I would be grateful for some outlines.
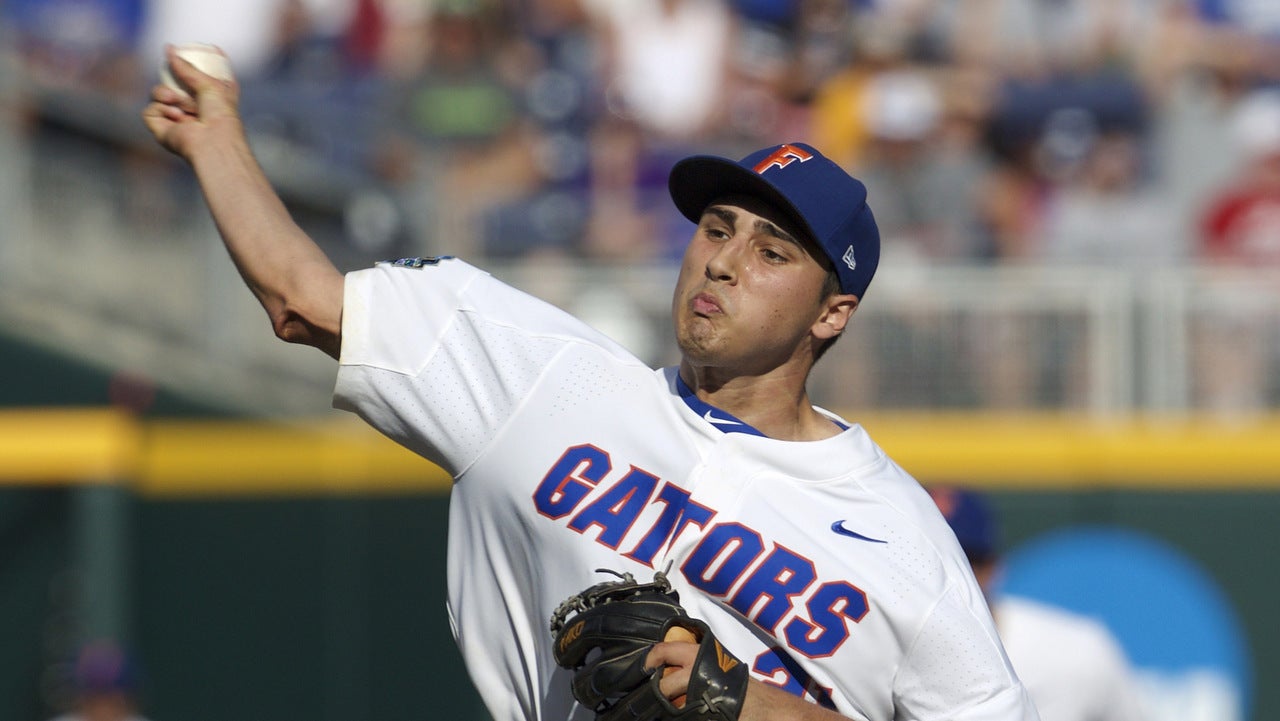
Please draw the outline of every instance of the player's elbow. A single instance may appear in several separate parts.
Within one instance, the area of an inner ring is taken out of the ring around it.
[[[272,315],[272,327],[276,337],[290,343],[305,343],[305,332],[307,325],[298,314],[288,311],[282,311]]]
[[[332,357],[337,358],[340,347],[339,326],[335,323],[318,322],[290,309],[285,309],[272,315],[272,325],[275,335],[285,342],[316,347]]]
[[[326,281],[336,279],[336,283],[315,283],[301,288],[301,292],[282,293],[274,296],[262,296],[263,307],[267,310],[275,335],[286,342],[314,346],[337,358],[340,343],[342,300],[342,287],[341,276],[335,273],[325,277]]]

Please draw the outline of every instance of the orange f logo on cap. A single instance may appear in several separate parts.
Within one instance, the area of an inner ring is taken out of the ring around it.
[[[762,174],[767,170],[774,167],[783,168],[796,161],[804,162],[814,157],[813,154],[801,148],[788,144],[783,144],[773,152],[756,164],[753,169],[758,174]]]

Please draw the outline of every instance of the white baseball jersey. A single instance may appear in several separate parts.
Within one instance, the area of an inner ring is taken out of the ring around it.
[[[954,537],[929,496],[855,425],[826,441],[786,442],[766,438],[727,413],[698,402],[671,369],[654,370],[572,316],[503,284],[457,259],[414,268],[381,265],[347,275],[335,406],[354,411],[387,435],[453,474],[448,551],[448,611],[471,678],[497,721],[591,719],[593,712],[577,707],[570,693],[570,673],[554,664],[549,618],[562,599],[609,578],[596,569],[632,572],[640,581],[666,569],[690,615],[704,620],[726,647],[751,667],[753,676],[858,719],[1024,720],[1036,715],[1005,657],[983,598]]]
[[[1020,597],[1006,596],[996,600],[992,606],[1001,636],[1009,657],[1037,707],[1043,721],[1140,721],[1147,716],[1142,707],[1136,680],[1123,650],[1107,628],[1101,622],[1078,614]]]

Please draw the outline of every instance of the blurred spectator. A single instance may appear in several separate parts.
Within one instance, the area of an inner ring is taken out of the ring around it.
[[[1093,222],[1092,209],[1114,206],[1137,226],[1156,225],[1143,208],[1147,201],[1139,155],[1116,159],[1099,155],[1097,164],[1085,172],[1100,137],[1134,139],[1135,146],[1146,139],[1148,110],[1143,89],[1129,73],[1101,72],[1087,65],[1080,75],[1057,70],[1045,77],[1003,78],[984,135],[995,160],[991,171],[979,184],[975,210],[981,237],[976,244],[995,264],[1032,267],[1057,252],[1049,245],[1082,242],[1077,226]],[[1043,342],[1043,328],[1032,315],[1014,309],[1009,314],[993,314],[977,319],[971,356],[982,398],[990,408],[1025,408],[1059,401],[1051,395],[1062,385],[1058,381],[1069,375],[1061,363],[1062,355]],[[1146,226],[1142,233],[1149,237],[1158,231]],[[1083,177],[1093,183],[1086,195]],[[1109,228],[1107,237],[1115,237],[1117,229]],[[1081,397],[1067,388],[1068,397]],[[1076,211],[1083,205],[1086,218]],[[1082,383],[1089,379],[1077,373]],[[1102,186],[1104,173],[1110,176]]]
[[[903,69],[878,74],[868,80],[864,97],[868,143],[856,171],[876,196],[877,219],[889,253],[908,254],[918,262],[965,263],[975,258],[979,251],[971,244],[975,238],[974,191],[986,171],[985,159],[971,136],[966,142],[944,143],[943,131],[949,109],[943,106],[943,97],[930,76],[919,70]]]
[[[1053,129],[1060,126],[1046,121],[1043,126],[1005,129],[998,122],[986,125],[986,139],[991,145],[993,162],[988,173],[975,185],[976,237],[973,241],[977,256],[1000,265],[1027,265],[1041,254],[1048,215],[1059,189],[1055,175],[1057,156],[1046,153],[1045,148],[1061,148]],[[997,309],[972,317],[971,343],[965,348],[977,392],[983,406],[1001,410],[1029,408],[1036,402],[1045,352],[1035,342],[1034,320],[1015,308]],[[1077,124],[1068,122],[1066,138],[1074,138]],[[1080,117],[1072,111],[1066,117]]]
[[[895,267],[899,282],[908,281],[932,264],[963,265],[977,258],[974,193],[986,171],[986,160],[974,134],[965,134],[957,109],[947,107],[934,75],[917,66],[901,66],[866,77],[861,96],[866,139],[854,172],[867,184],[883,239],[882,261]],[[949,344],[956,319],[939,311],[926,281],[896,308],[894,323],[873,326],[877,336],[857,362],[823,372],[840,377],[839,387],[873,390],[874,403],[896,407],[920,407],[961,402],[972,393],[965,383],[947,382],[958,354]],[[893,372],[898,382],[869,383],[867,373]]]
[[[999,162],[979,197],[979,213],[986,221],[993,257],[1001,262],[1023,262],[1041,255],[1047,214],[1066,181],[1078,177],[1080,168],[1100,134],[1125,134],[1141,139],[1146,133],[1148,108],[1141,88],[1130,76],[1062,76],[1034,82],[1006,81],[1001,88],[986,136]]]
[[[987,499],[977,491],[954,487],[935,486],[928,490],[956,535],[990,604],[996,627],[1012,664],[1038,709],[1041,721],[1139,721],[1147,717],[1132,668],[1120,644],[1103,622],[1034,600],[999,593],[997,580],[1000,567],[999,526]]]
[[[674,262],[687,242],[687,224],[679,224],[680,217],[671,212],[666,186],[666,173],[672,161],[662,144],[653,142],[636,123],[620,118],[607,118],[598,123],[591,133],[590,204],[590,220],[584,234],[582,251],[588,260],[610,262]]]
[[[984,138],[998,163],[978,194],[977,211],[985,229],[988,254],[1000,263],[1019,263],[1037,258],[1043,251],[1046,216],[1062,183],[1075,173],[1099,133],[1123,132],[1145,137],[1148,124],[1148,100],[1137,77],[1152,45],[1159,1],[1119,0],[1111,3],[1094,0],[987,0],[959,10],[960,3],[948,3],[947,20],[954,63],[985,74],[996,88]]]
[[[103,196],[81,204],[102,210],[107,217],[137,226],[169,214],[169,190],[155,183],[159,175],[151,163],[129,143],[137,124],[135,109],[149,82],[138,53],[138,44],[150,15],[150,5],[142,0],[16,0],[0,3],[0,30],[7,49],[12,48],[24,75],[19,94],[6,99],[15,102],[22,119],[21,129],[35,142],[54,137],[53,146],[80,160],[92,159],[94,172],[105,180]],[[5,158],[16,160],[22,155],[13,153]]]
[[[1241,171],[1209,203],[1202,218],[1200,255],[1209,262],[1247,267],[1260,265],[1280,267],[1280,90],[1259,90],[1248,96],[1237,108],[1231,127],[1245,158]]]
[[[1280,89],[1255,91],[1238,105],[1230,126],[1246,160],[1236,176],[1210,199],[1201,217],[1198,257],[1213,268],[1280,268]],[[1280,313],[1274,297],[1233,283],[1199,299],[1194,334],[1193,364],[1197,402],[1215,412],[1234,414],[1260,411],[1273,402],[1273,369],[1280,354],[1280,340],[1276,320]]]
[[[676,143],[704,143],[708,135],[713,135],[723,117],[728,70],[735,41],[736,20],[725,0],[589,0],[587,4],[597,21],[605,44],[605,64],[602,72],[611,111],[638,124],[647,134]]]
[[[512,22],[521,31],[513,40],[513,56],[519,57],[522,79],[521,113],[528,130],[533,174],[529,188],[514,198],[499,204],[486,214],[484,248],[491,257],[563,256],[578,253],[590,255],[586,228],[594,211],[594,135],[604,105],[598,73],[601,61],[601,41],[581,0],[537,0],[522,5]],[[612,237],[623,240],[623,218]],[[626,176],[626,191],[636,179]]]
[[[342,50],[350,71],[357,75],[368,73],[375,73],[380,70],[389,24],[389,14],[380,0],[354,0],[341,33]]]
[[[977,2],[940,2],[933,21],[944,27],[951,55],[958,63],[988,67],[1000,75],[1025,81],[1065,76],[1087,76],[1132,66],[1147,46],[1149,30],[1154,26],[1153,19],[1161,10],[1164,0],[981,0]]]
[[[748,33],[757,38],[754,44],[760,49],[756,57],[777,59],[778,79],[784,84],[783,93],[789,99],[805,103],[810,102],[819,85],[846,64],[852,52],[850,37],[858,3],[847,0],[736,0],[734,6],[741,19],[744,34]],[[751,42],[744,38],[743,46]]]
[[[140,715],[139,704],[140,686],[136,661],[116,643],[104,641],[86,644],[78,654],[72,671],[74,691],[74,706],[66,713],[56,717],[51,721],[147,721]]]
[[[1087,140],[1079,161],[1063,176],[1060,188],[1048,206],[1044,226],[1044,241],[1036,260],[1052,267],[1088,269],[1092,272],[1128,271],[1137,279],[1147,273],[1176,266],[1189,255],[1163,198],[1152,185],[1139,136],[1130,130],[1094,134]],[[1095,378],[1090,363],[1099,350],[1089,341],[1089,328],[1081,322],[1061,323],[1042,349],[1023,354],[1043,358],[1051,367],[1041,385],[1050,385],[1054,405],[1070,408],[1087,408],[1091,400],[1089,389]]]
[[[372,158],[370,151],[377,125],[372,109],[380,86],[372,78],[378,46],[380,19],[374,3],[361,0],[351,12],[328,18],[317,6],[319,0],[279,0],[275,5],[275,14],[263,22],[271,30],[264,56],[253,71],[237,72],[242,91],[241,103],[249,132],[281,148],[281,154],[295,153],[323,165],[331,177],[368,175]]]
[[[844,67],[850,55],[849,39],[854,15],[848,0],[734,0],[733,8],[738,21],[736,35],[729,58],[723,121],[716,131],[730,154],[742,154],[755,147],[810,136],[809,110],[815,94],[828,77]]]
[[[1046,219],[1043,258],[1055,265],[1084,265],[1119,269],[1146,270],[1175,263],[1185,258],[1188,250],[1178,245],[1175,229],[1161,198],[1151,187],[1139,137],[1131,131],[1117,131],[1100,135],[1090,140],[1077,169],[1065,181],[1049,208]]]
[[[995,155],[996,161],[976,189],[975,213],[978,219],[982,257],[1001,263],[1020,263],[1034,256],[1043,233],[1046,211],[1057,188],[1051,176],[1047,174],[1038,152],[1040,136],[1027,133],[1021,134],[1009,133],[998,142]]]
[[[7,33],[11,33],[30,74],[38,82],[55,86],[72,86],[117,97],[132,97],[143,87],[136,61],[136,49],[147,13],[147,4],[142,0],[11,0],[0,4],[0,20]]]
[[[1232,26],[1205,23],[1191,2],[1169,2],[1159,24],[1158,52],[1151,52],[1141,77],[1154,111],[1151,153],[1153,179],[1162,196],[1165,211],[1173,222],[1178,243],[1194,255],[1200,240],[1198,232],[1206,202],[1239,173],[1246,159],[1232,129],[1232,118],[1250,89],[1264,78],[1266,65],[1257,52],[1258,39],[1244,34]],[[1280,56],[1268,68],[1272,74],[1280,72]]]
[[[422,38],[428,53],[423,64],[395,91],[396,115],[419,141],[436,149],[454,146],[468,148],[482,147],[508,130],[519,114],[519,101],[511,78],[504,76],[502,57],[503,29],[494,22],[478,2],[443,3],[431,16]]]
[[[531,235],[519,236],[485,231],[486,213],[527,195],[543,181],[536,160],[537,136],[525,113],[522,90],[532,71],[526,52],[502,8],[477,0],[455,0],[436,4],[425,15],[402,14],[388,33],[387,80],[382,87],[380,113],[386,123],[377,135],[379,174],[399,190],[402,205],[410,209],[416,253],[430,253],[429,238],[448,238],[461,255],[476,256],[490,250],[496,256],[514,256],[533,250],[541,239]],[[480,244],[488,238],[507,242],[489,249]]]
[[[1273,41],[1280,41],[1280,15],[1274,3],[1267,0],[1193,0],[1193,4],[1200,16],[1210,23],[1233,26],[1262,39]]]
[[[347,43],[346,27],[327,25],[305,0],[281,0],[269,25],[274,30],[269,38],[268,50],[258,71],[244,80],[273,81],[280,84],[309,86],[343,83],[357,66],[367,67],[376,49],[368,44],[376,42],[376,16],[352,15],[349,21],[352,25],[351,41]],[[360,7],[377,7],[372,3],[361,0]],[[349,46],[352,50],[349,58],[346,52]]]
[[[909,67],[907,30],[889,19],[867,12],[855,16],[848,40],[852,52],[843,66],[832,73],[819,84],[814,93],[811,131],[815,145],[823,147],[830,158],[848,169],[857,169],[864,160],[863,156],[870,138],[867,111],[871,109],[870,88],[874,79],[882,74],[905,70]]]

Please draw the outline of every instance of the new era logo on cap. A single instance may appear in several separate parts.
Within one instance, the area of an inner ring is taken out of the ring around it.
[[[863,297],[874,275],[879,259],[879,232],[867,201],[866,187],[813,147],[798,141],[765,148],[737,161],[721,157],[704,155],[686,158],[674,165],[669,178],[669,188],[676,206],[684,216],[697,223],[705,209],[719,198],[739,194],[761,198],[790,216],[816,242],[833,265],[843,292]]]
[[[851,271],[857,269],[856,259],[853,246],[851,244],[842,256],[842,260]]]

